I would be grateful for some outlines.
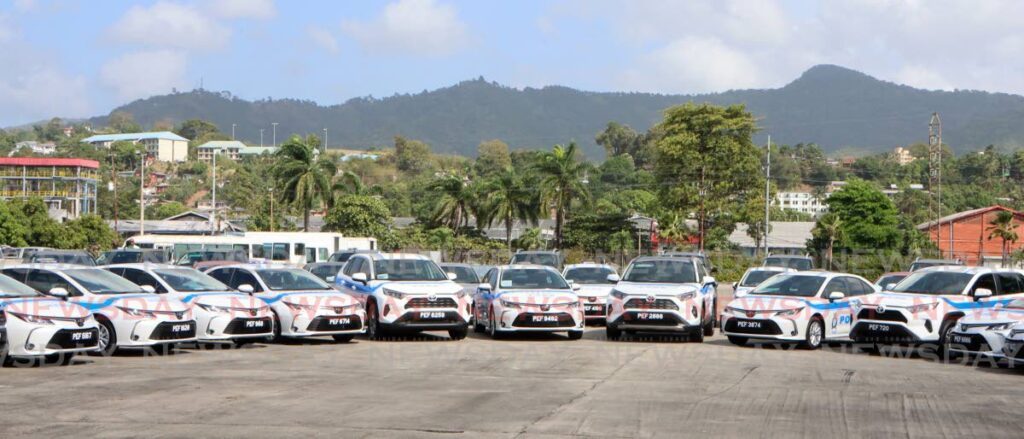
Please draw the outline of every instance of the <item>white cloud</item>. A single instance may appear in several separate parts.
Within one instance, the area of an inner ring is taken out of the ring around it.
[[[117,42],[154,48],[168,48],[207,51],[219,50],[226,46],[231,36],[231,30],[218,21],[211,18],[193,6],[163,1],[159,1],[149,6],[132,6],[109,30],[109,35]]]
[[[434,0],[401,0],[386,5],[380,16],[368,22],[346,21],[342,22],[342,30],[358,42],[367,52],[409,55],[432,56],[442,56],[454,53],[466,46],[469,38],[466,24],[459,17],[456,9],[452,5],[439,3]]]
[[[21,11],[29,11],[34,9],[37,4],[36,0],[14,0],[13,4],[16,10]]]
[[[245,19],[256,19],[263,20],[273,18],[276,14],[276,9],[273,0],[216,0],[203,3],[209,6],[211,12],[216,16],[222,18],[234,19],[238,18]]]
[[[187,63],[187,57],[182,51],[172,50],[154,50],[128,53],[104,64],[100,71],[100,81],[106,86],[115,92],[119,100],[126,101],[148,97],[153,95],[170,93],[173,88],[182,88],[186,86],[185,78]]]
[[[92,110],[88,97],[87,81],[83,76],[67,74],[54,62],[55,56],[22,40],[16,27],[9,25],[9,17],[0,13],[0,64],[9,68],[0,69],[0,119],[4,124],[18,124],[32,122],[57,116],[72,117],[86,117]]]
[[[306,30],[307,37],[317,46],[326,51],[332,54],[337,54],[339,50],[339,46],[337,40],[331,32],[319,26],[313,25],[309,25]]]
[[[634,90],[640,90],[679,93],[689,93],[718,91],[735,88],[746,88],[757,87],[761,82],[756,64],[745,54],[713,38],[688,37],[670,43],[653,51],[641,58],[637,66],[627,71],[623,78],[627,86]]]

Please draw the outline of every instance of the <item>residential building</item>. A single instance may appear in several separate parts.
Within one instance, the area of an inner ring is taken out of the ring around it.
[[[771,205],[777,206],[784,210],[792,210],[813,215],[816,217],[821,215],[827,211],[826,196],[825,199],[819,199],[809,192],[778,192],[776,198]]]
[[[16,153],[25,149],[29,149],[32,153],[42,155],[53,155],[56,151],[56,144],[53,142],[45,142],[41,143],[36,141],[22,141],[15,144],[14,148],[8,156],[12,156]]]
[[[93,160],[70,158],[10,158],[0,158],[0,198],[6,200],[39,197],[50,207],[51,215],[61,220],[77,218],[82,215],[96,213],[97,188],[99,163]]]
[[[239,160],[240,151],[248,147],[239,141],[209,141],[197,147],[197,158],[201,161],[211,163],[215,154],[219,154],[227,157],[233,160]]]
[[[966,265],[980,265],[997,266],[1001,263],[1002,253],[1002,241],[997,238],[990,239],[990,222],[1002,211],[1013,212],[1015,229],[1019,236],[1024,236],[1024,213],[1016,211],[1000,205],[996,205],[948,215],[937,220],[918,225],[917,229],[925,233],[938,247],[943,257],[947,259],[962,259]],[[1024,247],[1024,242],[1011,243],[1011,253]]]
[[[246,146],[239,151],[239,157],[249,157],[262,155],[267,154],[271,155],[277,152],[280,147],[270,147],[250,146]],[[313,152],[317,152],[316,150]]]
[[[790,254],[801,255],[806,253],[806,242],[812,238],[812,232],[815,222],[779,222],[771,221],[768,239],[769,252],[775,254]],[[745,255],[752,256],[756,254],[759,246],[764,246],[763,242],[757,243],[747,234],[748,224],[738,223],[735,229],[728,238],[729,242],[738,246]]]
[[[158,132],[113,134],[93,135],[82,140],[97,147],[109,148],[113,143],[119,141],[127,141],[144,146],[148,156],[158,161],[165,162],[185,162],[188,157],[188,139],[167,131]]]
[[[893,158],[900,166],[904,166],[914,161],[916,159],[910,153],[909,149],[901,147],[895,147],[893,154]]]

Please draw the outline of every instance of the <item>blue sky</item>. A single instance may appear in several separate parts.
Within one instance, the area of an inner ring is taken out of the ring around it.
[[[380,96],[434,89],[479,76],[514,87],[564,85],[587,90],[689,93],[782,86],[816,63],[832,63],[860,70],[880,78],[929,89],[975,89],[1023,94],[1024,34],[1018,22],[1024,15],[1024,2],[1009,0],[965,1],[943,0],[860,0],[810,1],[529,0],[505,1],[410,0],[354,1],[198,0],[117,1],[111,0],[0,0],[0,123],[2,127],[56,116],[77,117],[105,114],[115,106],[142,97],[195,88],[202,80],[207,90],[226,90],[246,99],[293,97],[331,105],[356,96]]]

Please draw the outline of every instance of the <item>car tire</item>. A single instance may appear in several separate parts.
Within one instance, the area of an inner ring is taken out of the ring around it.
[[[485,326],[481,324],[477,321],[474,321],[473,326],[475,334],[476,333],[484,333],[486,330]]]
[[[727,338],[730,343],[739,346],[745,346],[748,340],[746,337],[744,337],[728,336]]]
[[[822,319],[818,317],[813,317],[808,324],[805,336],[805,340],[799,344],[800,347],[807,350],[815,350],[820,349],[824,339],[824,325]]]
[[[622,335],[622,331],[616,327],[612,326],[606,326],[606,338],[609,340],[619,340]]]
[[[380,327],[378,318],[376,302],[370,301],[367,305],[367,314],[366,335],[369,340],[379,340],[381,336]]]
[[[113,326],[105,317],[96,316],[100,327],[98,329],[99,349],[98,353],[103,356],[110,357],[117,351],[117,336]]]
[[[687,341],[698,343],[703,343],[705,337],[703,328],[700,328],[699,330],[691,332],[691,333],[687,339]]]
[[[569,331],[568,334],[568,338],[571,340],[579,340],[583,338],[584,332],[585,331]]]
[[[282,334],[282,327],[281,322],[275,312],[273,319],[273,334],[271,340],[277,343],[284,341],[284,338]]]
[[[714,324],[715,320],[712,316],[712,319],[707,321],[704,325],[702,329],[704,337],[710,337],[714,335]],[[704,318],[707,319],[706,312]]]
[[[468,335],[468,325],[456,329],[452,329],[448,331],[449,337],[453,340],[461,340],[465,339]]]
[[[239,338],[231,340],[232,344],[235,348],[241,348],[251,344],[255,343],[256,340],[252,338]]]
[[[494,317],[493,308],[488,313],[488,332],[491,338],[496,340],[501,338],[502,335],[500,331],[497,330],[497,323]]]
[[[351,341],[354,337],[354,335],[352,334],[337,334],[332,336],[333,340],[338,343],[347,343]]]
[[[948,356],[949,354],[948,346],[950,342],[950,338],[949,336],[957,324],[958,320],[954,319],[945,319],[940,327],[938,345],[936,352],[942,360],[949,360]]]

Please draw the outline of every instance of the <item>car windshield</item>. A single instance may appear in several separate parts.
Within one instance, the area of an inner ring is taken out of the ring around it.
[[[774,266],[791,268],[803,271],[813,269],[812,264],[810,260],[805,258],[783,257],[767,257],[764,264],[766,266]]]
[[[474,284],[480,282],[475,270],[470,267],[456,266],[446,266],[441,268],[448,273],[453,273],[456,275],[455,282],[465,284]]]
[[[531,264],[557,267],[559,262],[557,255],[548,253],[518,253],[513,256],[512,264]]]
[[[937,266],[954,266],[961,265],[954,261],[916,261],[910,266],[910,271],[916,271],[925,268]]]
[[[31,288],[5,275],[0,274],[0,298],[34,297],[42,296],[43,295]]]
[[[894,292],[922,294],[945,295],[957,295],[962,293],[974,276],[972,274],[952,272],[918,272],[910,275],[890,290]]]
[[[197,292],[220,291],[229,291],[230,287],[205,274],[193,269],[179,268],[174,269],[154,269],[153,272],[169,285],[173,290],[181,292]]]
[[[422,259],[378,259],[373,262],[376,279],[380,280],[403,281],[434,281],[447,280],[447,276],[433,261]]]
[[[565,276],[566,280],[571,280],[578,284],[613,284],[616,282],[611,282],[606,279],[610,275],[615,274],[615,271],[607,267],[575,267],[567,270]]]
[[[527,289],[569,289],[568,285],[562,276],[553,270],[533,268],[512,268],[503,271],[500,278],[499,287],[504,290]]]
[[[299,269],[261,269],[256,271],[270,290],[278,291],[285,290],[328,290],[333,288],[309,272]]]
[[[341,263],[327,263],[325,264],[318,265],[309,270],[309,271],[316,276],[323,280],[328,281],[328,278],[336,276],[341,269],[345,265]]]
[[[822,276],[790,275],[782,274],[771,278],[765,281],[752,291],[752,294],[777,295],[782,296],[811,297],[816,296],[826,278]]]
[[[753,270],[748,273],[740,283],[740,286],[747,287],[755,287],[757,286],[767,279],[781,272],[777,271],[765,270]]]
[[[329,259],[332,262],[339,262],[343,263],[348,261],[356,252],[338,252],[331,255]]]
[[[651,261],[644,261],[634,262],[629,268],[622,279],[627,282],[662,283],[697,283],[697,278],[693,262],[689,260],[655,260]]]
[[[93,294],[115,294],[146,293],[139,286],[121,277],[103,269],[83,269],[79,270],[68,270],[63,273]]]
[[[890,275],[882,276],[875,284],[884,288],[891,284],[897,284],[908,276],[900,274],[898,275]]]
[[[78,265],[89,266],[96,266],[95,261],[88,255],[84,253],[70,252],[53,253],[43,252],[37,252],[31,256],[31,262],[38,263],[54,263]]]

